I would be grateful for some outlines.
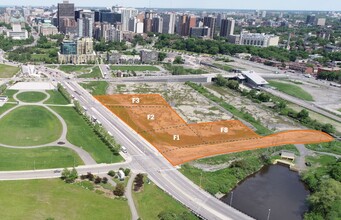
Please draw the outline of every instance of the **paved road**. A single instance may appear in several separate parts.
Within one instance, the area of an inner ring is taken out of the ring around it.
[[[263,90],[281,98],[288,101],[303,107],[310,110],[318,113],[332,119],[336,121],[341,122],[341,117],[338,116],[328,112],[318,107],[314,104],[310,103],[294,97],[281,92],[280,91],[269,88],[262,88]]]
[[[126,188],[126,192],[125,195],[128,201],[128,204],[130,208],[132,216],[132,220],[137,220],[139,217],[134,201],[132,195],[133,186],[134,180],[136,176],[136,174],[134,173],[132,173],[129,180]]]
[[[134,131],[91,96],[89,93],[75,82],[62,82],[66,89],[80,101],[81,105],[85,106],[88,110],[87,114],[95,116],[109,132],[114,135],[118,142],[125,146],[132,157],[132,161],[129,166],[136,172],[143,172],[147,173],[149,178],[162,189],[171,195],[194,212],[206,219],[251,219],[251,218],[232,208],[206,192],[190,181],[171,165],[157,150]]]

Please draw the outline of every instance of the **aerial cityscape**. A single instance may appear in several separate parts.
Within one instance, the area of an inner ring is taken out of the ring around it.
[[[0,199],[1,219],[88,220],[101,219],[130,220],[241,220],[246,219],[269,220],[332,220],[341,219],[341,3],[332,1],[278,1],[180,1],[112,1],[49,0],[34,3],[26,0],[10,1],[5,0],[0,3]]]

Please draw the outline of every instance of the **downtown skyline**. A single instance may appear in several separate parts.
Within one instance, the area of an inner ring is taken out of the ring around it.
[[[70,0],[71,3],[74,3],[76,7],[109,7],[116,5],[127,7],[148,8],[177,8],[210,9],[231,9],[235,10],[239,9],[246,10],[287,10],[322,11],[341,11],[341,2],[337,2],[333,0],[318,0],[314,1],[306,0],[302,0],[298,1],[294,0],[288,0],[284,2],[279,0],[269,1],[271,0],[257,1],[250,0],[232,1],[225,1],[223,2],[218,0],[208,1],[201,1],[189,0],[185,2],[178,0],[172,0],[164,2],[153,0],[140,1],[136,0],[121,0],[117,1],[103,0],[99,5],[98,3],[94,4],[94,1],[88,0]],[[43,5],[39,2],[32,4],[32,1],[24,0],[17,0],[15,4],[10,0],[3,0],[1,5],[8,6],[16,5],[17,6],[47,6],[56,5],[62,2],[62,0],[45,0]]]

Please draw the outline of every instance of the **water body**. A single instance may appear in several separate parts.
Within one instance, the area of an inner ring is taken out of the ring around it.
[[[308,206],[306,199],[309,194],[308,190],[300,179],[298,173],[290,170],[288,167],[280,165],[271,165],[264,167],[258,172],[247,178],[228,194],[221,199],[226,203],[230,204],[232,196],[232,206],[237,209],[258,220],[267,220],[270,208],[270,213],[269,220],[298,220],[303,219],[303,215],[308,210]]]

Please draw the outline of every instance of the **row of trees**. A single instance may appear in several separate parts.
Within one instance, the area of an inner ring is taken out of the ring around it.
[[[161,34],[156,42],[155,47],[160,49],[163,48],[169,48],[179,50],[184,50],[197,53],[203,53],[215,55],[219,53],[220,54],[233,55],[237,53],[249,53],[253,55],[268,59],[274,59],[281,62],[290,61],[294,61],[298,58],[308,58],[308,53],[303,50],[298,50],[288,51],[282,48],[274,47],[261,48],[261,47],[248,46],[232,44],[228,43],[226,39],[224,40],[204,40],[196,38],[192,38],[184,39],[180,37],[176,37],[169,35],[165,34]]]
[[[317,78],[320,79],[341,83],[341,71],[334,71],[332,72],[322,72],[318,74]]]
[[[21,46],[30,44],[34,42],[34,38],[32,36],[25,40],[13,40],[12,38],[8,38],[3,35],[0,35],[0,49],[5,50],[3,51],[8,51],[12,50],[14,46]]]

